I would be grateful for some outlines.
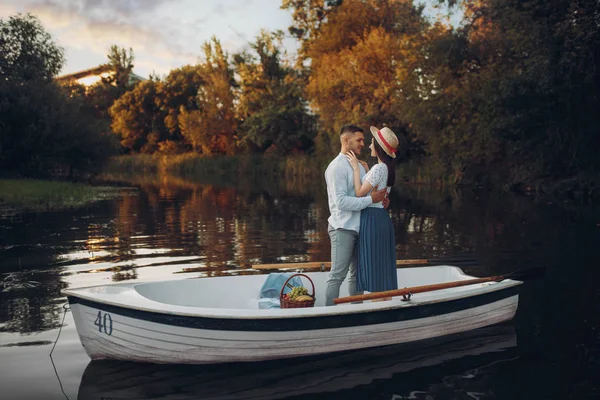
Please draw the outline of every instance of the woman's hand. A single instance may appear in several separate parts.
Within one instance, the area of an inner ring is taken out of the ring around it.
[[[353,152],[354,151],[350,151],[345,154],[345,155],[354,170],[358,170],[359,166],[358,168],[359,161]]]

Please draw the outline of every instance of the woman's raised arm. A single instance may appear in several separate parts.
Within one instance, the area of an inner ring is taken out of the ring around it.
[[[353,174],[355,193],[356,197],[362,197],[369,193],[373,187],[366,179],[361,186],[360,178],[359,161],[355,155],[352,151],[345,154],[350,163],[353,169]]]

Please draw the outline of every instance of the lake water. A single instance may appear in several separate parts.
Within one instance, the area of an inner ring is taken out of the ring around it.
[[[116,197],[80,209],[6,215],[0,218],[0,399],[254,399],[587,399],[600,397],[600,212],[592,207],[536,204],[529,198],[481,193],[441,193],[433,190],[404,188],[392,191],[390,209],[396,231],[398,258],[451,258],[469,274],[485,276],[536,266],[546,266],[545,277],[522,284],[518,313],[511,323],[440,340],[347,353],[325,357],[254,364],[214,366],[166,366],[113,362],[90,362],[79,341],[71,314],[65,311],[61,289],[131,280],[187,279],[232,274],[254,274],[249,265],[262,263],[329,260],[326,195],[323,184],[265,183],[223,187],[165,179],[121,186]]]

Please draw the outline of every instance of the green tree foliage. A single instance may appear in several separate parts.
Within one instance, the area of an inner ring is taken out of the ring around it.
[[[4,81],[11,80],[29,81],[34,80],[44,80],[48,81],[58,74],[64,63],[64,50],[54,43],[51,36],[45,30],[37,18],[30,14],[23,15],[17,14],[8,18],[8,20],[0,20],[0,73]]]
[[[197,104],[197,110],[183,111],[179,117],[179,124],[182,134],[196,152],[207,155],[214,154],[234,154],[236,150],[235,135],[237,128],[237,121],[234,108],[235,98],[234,88],[235,88],[234,74],[228,54],[224,51],[219,41],[214,36],[211,41],[204,44],[203,48],[206,61],[198,65],[200,78],[203,83],[198,91],[196,100]]]
[[[131,90],[122,95],[112,106],[109,110],[112,121],[111,127],[113,132],[120,137],[121,144],[127,151],[135,153],[153,153],[159,149],[159,144],[168,139],[168,131],[164,122],[166,115],[165,111],[160,107],[161,101],[160,95],[161,87],[161,81],[151,79],[139,83]]]
[[[136,84],[130,79],[134,64],[134,55],[132,49],[119,48],[118,46],[112,45],[107,56],[109,62],[105,65],[110,67],[110,73],[108,77],[103,77],[101,81],[88,88],[86,92],[86,98],[89,105],[95,110],[95,114],[100,118],[109,119],[109,109],[114,103],[119,98],[126,92],[132,89]]]
[[[107,157],[113,153],[115,148],[110,137],[102,133],[102,126],[89,112],[82,99],[82,91],[76,88],[63,89],[50,80],[60,71],[64,59],[62,50],[54,42],[37,19],[30,15],[16,15],[0,21],[0,45],[2,53],[8,56],[0,58],[0,170],[4,173],[33,177],[64,176],[75,176],[97,171]]]
[[[108,64],[113,70],[114,74],[105,79],[107,83],[111,83],[124,92],[132,87],[131,75],[134,65],[134,56],[132,48],[127,49],[112,45],[107,56],[109,60]]]
[[[274,33],[262,32],[252,46],[258,56],[246,53],[236,55],[236,70],[239,77],[240,96],[237,108],[240,125],[238,133],[241,146],[255,152],[263,152],[272,146],[284,154],[293,151],[305,151],[312,146],[314,135],[314,118],[308,114],[306,102],[303,98],[301,82],[297,74],[289,67],[282,64],[280,48],[282,33]]]
[[[90,108],[94,110],[94,113],[98,118],[109,119],[110,117],[108,110],[123,93],[119,88],[111,84],[101,81],[86,88],[85,93],[86,101]]]
[[[170,148],[177,147],[184,149],[180,146],[175,146],[175,143],[183,143],[184,139],[179,121],[179,116],[183,113],[198,111],[198,106],[196,98],[199,90],[203,83],[200,66],[195,66],[188,65],[171,71],[167,77],[162,82],[160,89],[161,108],[166,115],[164,120],[166,128],[169,133],[169,140],[172,144],[167,146]]]
[[[490,137],[476,127],[482,122],[473,117],[474,108],[486,109],[486,95],[476,88],[483,82],[474,75],[468,75],[478,68],[464,60],[469,58],[469,41],[464,33],[457,33],[450,27],[437,23],[428,30],[423,52],[425,56],[419,63],[418,73],[413,76],[411,84],[405,84],[403,108],[396,111],[403,113],[417,139],[428,156],[427,160],[439,176],[450,175],[452,180],[456,183],[461,181],[469,164],[492,159],[495,148]]]
[[[425,96],[414,97],[408,112],[415,134],[425,143],[431,162],[439,164],[441,173],[452,173],[456,182],[468,182],[492,179],[516,184],[542,180],[558,180],[595,170],[599,167],[596,155],[599,149],[597,130],[598,122],[598,78],[596,67],[600,54],[599,3],[572,0],[530,1],[468,0],[457,3],[464,9],[465,21],[459,29],[445,32],[435,37],[428,49],[430,56],[423,66],[431,78]]]
[[[289,27],[290,34],[297,38],[301,43],[298,60],[300,65],[309,57],[308,52],[314,41],[319,36],[321,24],[325,22],[329,13],[342,3],[342,0],[283,0],[281,8],[292,12],[293,25]]]

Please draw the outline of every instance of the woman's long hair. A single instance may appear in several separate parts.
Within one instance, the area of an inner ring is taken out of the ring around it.
[[[394,185],[395,181],[396,158],[390,157],[383,149],[377,140],[373,137],[373,141],[375,152],[378,158],[386,165],[388,169],[388,173],[387,182],[386,186],[391,187]]]

